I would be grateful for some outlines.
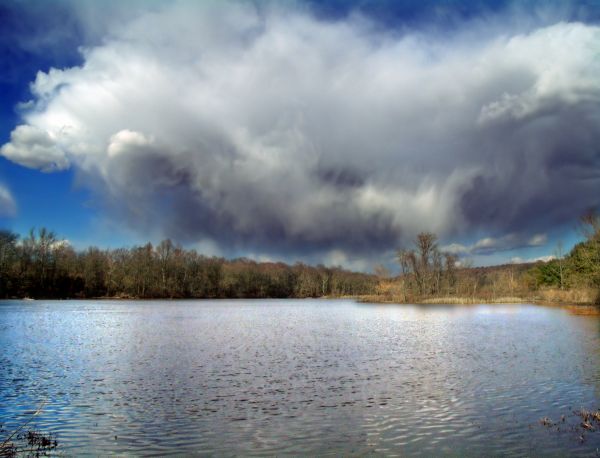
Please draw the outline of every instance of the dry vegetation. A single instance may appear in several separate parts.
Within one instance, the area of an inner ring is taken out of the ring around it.
[[[585,237],[584,241],[576,245],[568,255],[559,257],[549,262],[540,262],[533,264],[512,264],[488,267],[476,267],[456,268],[456,259],[452,254],[439,252],[436,235],[429,233],[419,233],[412,249],[398,250],[398,260],[402,269],[401,275],[395,278],[387,278],[383,269],[379,271],[380,281],[374,293],[361,299],[370,302],[442,304],[510,303],[527,302],[581,305],[600,305],[600,217],[592,212],[581,217],[581,230]]]

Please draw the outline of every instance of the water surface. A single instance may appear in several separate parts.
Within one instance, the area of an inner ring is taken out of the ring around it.
[[[42,431],[57,435],[60,454],[120,454],[315,455],[536,455],[595,454],[600,444],[600,431],[585,433],[583,442],[573,410],[600,408],[600,318],[572,315],[562,309],[528,305],[434,306],[405,306],[358,304],[351,301],[306,300],[215,301],[0,301],[0,422],[7,430],[28,419],[40,403],[46,404],[32,425]],[[567,418],[560,431],[538,424],[543,416],[558,421],[563,414]]]

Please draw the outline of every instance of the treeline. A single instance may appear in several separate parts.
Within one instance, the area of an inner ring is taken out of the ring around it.
[[[590,212],[582,217],[580,221],[581,231],[585,237],[585,240],[575,245],[567,255],[563,257],[562,250],[558,248],[556,258],[546,263],[541,263],[535,267],[531,273],[536,287],[555,287],[561,289],[584,288],[600,288],[600,216]]]
[[[351,272],[340,268],[314,267],[298,263],[292,266],[282,263],[258,263],[248,259],[228,260],[216,257],[208,257],[165,240],[156,246],[149,243],[143,246],[106,250],[93,247],[78,252],[47,229],[39,229],[22,238],[10,231],[0,230],[0,298],[84,298],[107,297],[140,298],[298,298],[373,294],[377,283],[376,277],[367,274]]]
[[[456,255],[439,251],[436,234],[424,232],[418,235],[412,248],[399,250],[396,255],[401,268],[401,274],[395,278],[390,278],[380,272],[380,280],[376,295],[371,299],[395,302],[410,302],[435,301],[435,299],[470,298],[491,301],[515,298],[534,299],[553,301],[596,303],[600,302],[600,217],[594,213],[588,213],[580,219],[580,228],[585,240],[577,244],[568,254],[564,255],[559,247],[553,260],[545,262],[514,264],[486,267],[473,267],[463,260],[459,264]]]

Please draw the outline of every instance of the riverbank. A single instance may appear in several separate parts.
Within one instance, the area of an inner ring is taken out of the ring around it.
[[[446,296],[424,297],[418,298],[395,294],[385,294],[363,295],[358,298],[359,302],[370,303],[411,304],[444,304],[457,305],[490,304],[531,303],[533,304],[546,305],[571,306],[578,307],[580,306],[598,308],[600,307],[600,291],[588,288],[566,290],[552,289],[537,290],[534,295],[521,296],[480,297],[472,296]]]
[[[535,295],[519,296],[500,296],[496,297],[474,296],[453,296],[413,297],[407,295],[397,294],[341,295],[331,295],[307,297],[201,297],[194,298],[162,297],[139,297],[128,295],[90,297],[56,298],[20,298],[14,297],[9,300],[24,300],[28,301],[41,300],[64,300],[117,301],[172,301],[187,300],[191,301],[202,300],[249,300],[272,299],[344,299],[355,300],[364,303],[439,305],[464,305],[487,304],[514,304],[527,303],[541,305],[551,305],[575,307],[590,307],[600,310],[600,291],[592,289],[578,289],[564,290],[546,289],[537,291]]]
[[[518,297],[504,297],[492,299],[488,299],[476,297],[441,297],[415,298],[411,300],[408,300],[400,296],[385,296],[371,295],[369,296],[363,296],[359,298],[359,302],[386,303],[409,304],[438,305],[462,305],[483,304],[481,303],[492,304],[523,303],[533,302],[530,300]]]

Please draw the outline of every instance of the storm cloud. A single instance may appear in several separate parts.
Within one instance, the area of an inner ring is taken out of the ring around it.
[[[84,48],[82,66],[40,72],[31,86],[32,102],[0,153],[20,165],[50,171],[72,167],[112,213],[143,234],[153,232],[188,243],[207,239],[219,245],[270,254],[380,253],[405,242],[421,230],[432,231],[447,239],[486,232],[502,251],[511,239],[527,242],[550,227],[572,221],[585,210],[600,203],[600,27],[576,21],[502,28],[467,22],[459,31],[446,34],[391,30],[358,13],[334,20],[319,19],[303,8],[230,3],[175,3],[140,12],[108,28],[100,44]]]

